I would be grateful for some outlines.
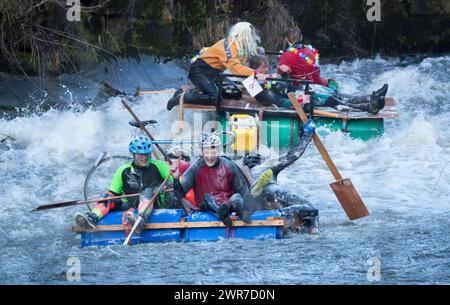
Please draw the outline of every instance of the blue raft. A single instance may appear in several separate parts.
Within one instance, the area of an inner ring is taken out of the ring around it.
[[[233,226],[230,228],[225,227],[219,219],[211,214],[201,212],[193,213],[186,217],[183,210],[175,209],[158,209],[153,211],[148,219],[144,230],[140,236],[134,235],[131,240],[131,244],[162,242],[176,242],[215,241],[221,239],[230,239],[234,238],[251,239],[279,239],[284,237],[285,229],[285,220],[282,216],[280,210],[275,210],[259,211],[252,214],[252,224],[246,224],[237,218],[233,222]],[[81,247],[96,246],[104,246],[118,244],[122,244],[126,238],[125,233],[125,228],[122,220],[123,212],[111,212],[99,222],[95,231],[85,231],[78,227],[73,228],[74,231],[81,234]]]

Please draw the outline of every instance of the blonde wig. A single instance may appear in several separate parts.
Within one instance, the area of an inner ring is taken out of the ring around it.
[[[258,43],[260,42],[260,38],[257,34],[255,29],[253,25],[247,22],[237,22],[230,30],[228,36],[231,40],[231,43],[236,43],[238,49],[238,53],[239,57],[248,57],[258,55]]]

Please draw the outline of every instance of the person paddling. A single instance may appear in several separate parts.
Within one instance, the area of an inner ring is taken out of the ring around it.
[[[86,230],[94,230],[99,220],[106,216],[111,211],[126,211],[126,218],[133,226],[136,219],[133,209],[138,208],[139,213],[143,210],[156,189],[164,180],[169,174],[170,169],[169,165],[162,161],[151,159],[151,154],[153,150],[153,144],[146,136],[135,136],[130,140],[129,147],[129,152],[133,155],[133,160],[118,168],[114,175],[110,186],[108,192],[101,195],[101,199],[120,195],[140,193],[139,198],[105,201],[97,204],[90,212],[84,213],[77,212],[75,215],[75,221],[77,225]],[[155,206],[163,208],[181,208],[180,204],[175,198],[174,194],[168,187],[159,195]],[[141,226],[137,229],[137,233],[143,230],[146,221],[143,221]],[[140,215],[146,219],[152,210],[149,208],[150,212],[145,215]],[[171,176],[169,183],[173,181]]]
[[[284,215],[290,215],[305,221],[305,225],[311,235],[319,233],[319,225],[318,210],[302,195],[292,190],[292,186],[289,187],[278,184],[277,177],[280,172],[300,158],[310,143],[315,130],[315,125],[313,121],[309,119],[308,123],[303,125],[303,133],[298,143],[292,146],[289,151],[281,156],[278,159],[270,161],[270,165],[262,162],[261,156],[247,154],[244,158],[243,165],[249,168],[253,178],[253,182],[250,194],[244,197],[244,204],[245,208],[244,215],[259,210],[276,209],[280,209]]]
[[[255,75],[255,71],[244,64],[250,56],[258,55],[258,46],[259,38],[253,25],[247,22],[238,22],[231,28],[227,37],[217,42],[211,47],[203,49],[195,59],[191,65],[188,77],[197,89],[187,91],[184,94],[184,102],[194,104],[216,105],[221,99],[221,86],[222,80],[221,73],[227,69],[235,75],[241,75],[248,76]],[[167,107],[169,111],[179,103],[183,90],[180,88],[168,102]],[[262,74],[256,74],[257,79],[263,79],[266,77]]]
[[[174,188],[175,194],[178,199],[184,198],[190,189],[194,189],[195,201],[200,204],[200,211],[205,212],[209,212],[215,215],[227,226],[232,226],[232,221],[229,214],[235,211],[238,215],[242,215],[243,207],[243,196],[249,192],[249,185],[244,176],[236,164],[232,161],[224,157],[220,156],[222,142],[217,134],[203,134],[201,143],[202,147],[202,156],[188,168],[184,174],[183,180],[179,179],[181,173],[177,163],[173,163],[171,167],[174,179]]]

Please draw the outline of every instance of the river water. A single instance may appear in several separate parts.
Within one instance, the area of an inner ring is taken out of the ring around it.
[[[343,176],[351,179],[371,213],[370,217],[349,222],[329,186],[333,178],[315,147],[311,145],[300,160],[280,174],[278,182],[290,185],[310,199],[320,211],[321,231],[320,235],[290,234],[286,239],[257,241],[239,240],[223,240],[216,242],[150,244],[127,247],[80,248],[80,238],[70,231],[75,211],[85,210],[84,205],[31,214],[30,209],[47,202],[81,198],[85,176],[101,151],[126,155],[128,140],[134,132],[128,124],[131,115],[122,107],[119,96],[110,98],[105,102],[96,104],[83,95],[98,76],[80,75],[74,85],[60,80],[60,96],[68,105],[43,112],[32,111],[26,115],[0,120],[0,132],[17,139],[13,142],[6,138],[0,148],[0,172],[3,194],[0,209],[0,284],[42,283],[53,284],[71,284],[66,275],[74,258],[81,263],[81,284],[97,283],[196,284],[371,284],[450,284],[450,228],[449,221],[450,197],[450,147],[450,54],[435,57],[363,59],[323,66],[323,75],[335,77],[344,92],[357,94],[371,92],[385,83],[389,84],[388,96],[396,98],[400,115],[399,119],[386,122],[384,137],[368,141],[353,140],[339,132],[329,132],[322,140]],[[150,64],[123,62],[109,81],[121,90],[129,92],[139,83],[143,89],[175,88],[187,78],[185,72],[173,64]],[[158,137],[168,139],[172,122],[178,118],[176,112],[167,112],[165,106],[170,94],[157,94],[130,99],[130,105],[142,119],[157,119],[159,124],[148,129]],[[371,273],[379,266],[380,272]]]

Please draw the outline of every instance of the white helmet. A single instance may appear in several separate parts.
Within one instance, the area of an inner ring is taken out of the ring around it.
[[[222,142],[219,136],[215,133],[203,133],[201,137],[201,147],[204,148],[211,148],[220,147],[222,144]]]
[[[168,153],[169,158],[174,159],[178,159],[176,158],[182,157],[182,159],[188,162],[190,161],[189,152],[186,150],[179,146],[173,146],[167,150],[167,155]]]

